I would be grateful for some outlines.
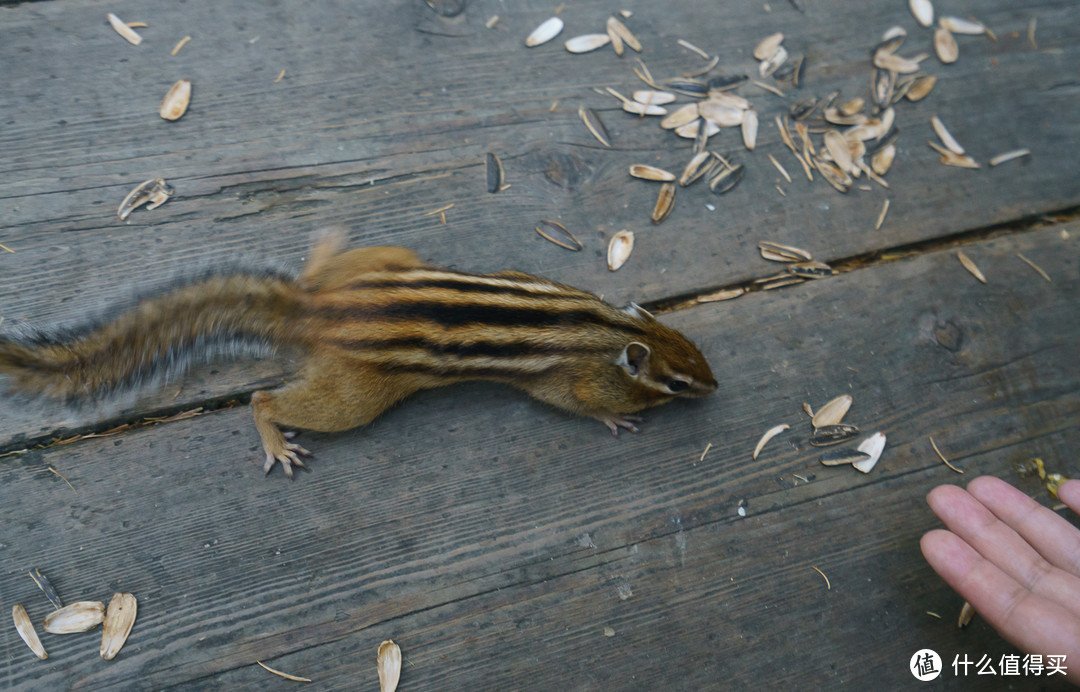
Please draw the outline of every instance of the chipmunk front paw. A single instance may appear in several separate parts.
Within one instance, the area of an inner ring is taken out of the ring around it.
[[[644,422],[644,418],[637,416],[597,416],[597,419],[606,425],[611,432],[613,436],[617,438],[619,434],[619,428],[623,428],[633,433],[638,433],[639,429],[636,424],[640,424]]]

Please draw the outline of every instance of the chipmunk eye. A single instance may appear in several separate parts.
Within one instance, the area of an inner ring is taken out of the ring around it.
[[[667,387],[670,392],[675,393],[683,392],[689,388],[689,383],[683,380],[676,379],[672,379],[667,383]]]

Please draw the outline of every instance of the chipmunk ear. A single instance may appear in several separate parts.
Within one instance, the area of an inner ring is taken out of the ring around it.
[[[620,310],[628,315],[644,319],[654,319],[653,315],[640,306],[635,303],[630,302]]]
[[[647,370],[648,360],[650,353],[650,348],[639,342],[631,342],[624,349],[616,360],[616,364],[621,367],[632,377],[637,378],[642,372]]]

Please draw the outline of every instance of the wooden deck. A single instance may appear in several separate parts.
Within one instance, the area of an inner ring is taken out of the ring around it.
[[[923,62],[939,83],[926,100],[896,105],[899,153],[886,181],[840,195],[817,176],[809,183],[772,121],[806,95],[867,95],[870,48],[895,23],[910,32],[901,54],[931,52],[931,33],[917,25],[902,0],[745,3],[567,2],[563,37],[530,50],[522,39],[560,4],[490,1],[196,3],[67,0],[0,7],[0,244],[0,330],[18,322],[72,323],[134,289],[228,256],[299,264],[316,229],[342,226],[353,244],[403,244],[438,264],[479,271],[519,269],[655,308],[702,347],[722,383],[718,395],[649,411],[643,434],[613,440],[599,424],[555,411],[506,388],[477,384],[421,394],[362,430],[301,438],[317,456],[295,483],[264,476],[246,397],[289,376],[288,360],[213,364],[160,391],[103,413],[0,401],[0,455],[0,480],[0,612],[22,602],[37,624],[50,609],[26,573],[40,567],[67,601],[107,599],[116,590],[139,598],[139,617],[127,645],[112,663],[98,658],[99,634],[43,637],[50,659],[38,662],[9,624],[0,628],[0,687],[7,689],[296,689],[254,661],[315,680],[312,689],[376,689],[375,651],[384,638],[399,642],[405,659],[400,690],[573,690],[907,688],[907,660],[918,649],[996,659],[1014,650],[979,619],[962,631],[955,624],[961,601],[922,560],[917,540],[938,523],[922,499],[932,487],[993,473],[1052,503],[1013,463],[1040,456],[1054,470],[1076,477],[1080,444],[1080,222],[1080,6],[1072,0],[986,0],[976,11],[998,38],[961,36],[957,63]],[[660,226],[648,222],[657,187],[626,175],[633,162],[682,170],[692,143],[622,110],[603,88],[640,89],[633,53],[569,55],[560,40],[596,31],[619,6],[646,48],[640,56],[658,79],[697,69],[705,62],[676,42],[683,38],[718,56],[724,73],[757,72],[752,47],[775,30],[807,61],[801,89],[782,82],[783,98],[745,84],[762,124],[756,149],[747,153],[733,130],[717,135],[715,147],[745,162],[745,179],[732,193],[715,197],[701,184],[677,192],[675,210]],[[802,405],[852,394],[851,423],[889,435],[885,455],[871,474],[821,466]],[[776,273],[757,253],[760,239],[800,246],[844,271],[827,279],[691,308],[686,299]],[[118,221],[115,208],[137,182],[164,177],[177,191],[167,205]],[[927,143],[936,113],[982,168],[947,168]],[[174,124],[156,116],[160,97],[182,76],[195,84],[190,110]],[[562,220],[586,245],[574,254],[544,241],[532,229],[544,217]],[[633,256],[614,274],[604,264],[607,237],[624,227],[638,234]],[[206,414],[57,445],[53,441],[201,407]],[[945,689],[1014,689],[1019,680],[945,672]],[[106,12],[149,24],[138,48],[125,43],[104,21]],[[602,148],[577,118],[580,105],[601,113],[615,146]],[[494,195],[485,190],[484,155],[498,152],[510,187]],[[761,433],[780,422],[793,427],[750,459]],[[1032,156],[989,168],[990,157],[1018,147]],[[959,248],[987,275],[981,284],[956,261]],[[932,453],[929,436],[966,475],[958,477]],[[966,14],[967,5],[936,1],[939,14]],[[1027,678],[1022,685],[1060,689],[1064,683]],[[1046,270],[1047,283],[1017,253]],[[785,182],[769,153],[792,174]]]

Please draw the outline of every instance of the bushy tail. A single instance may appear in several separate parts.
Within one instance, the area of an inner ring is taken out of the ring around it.
[[[0,374],[7,375],[11,386],[18,391],[68,400],[91,399],[183,372],[190,361],[224,352],[270,351],[274,346],[298,342],[301,332],[298,322],[302,319],[302,292],[288,279],[251,275],[234,275],[209,278],[137,304],[133,309],[99,325],[55,334],[41,333],[0,340]]]

